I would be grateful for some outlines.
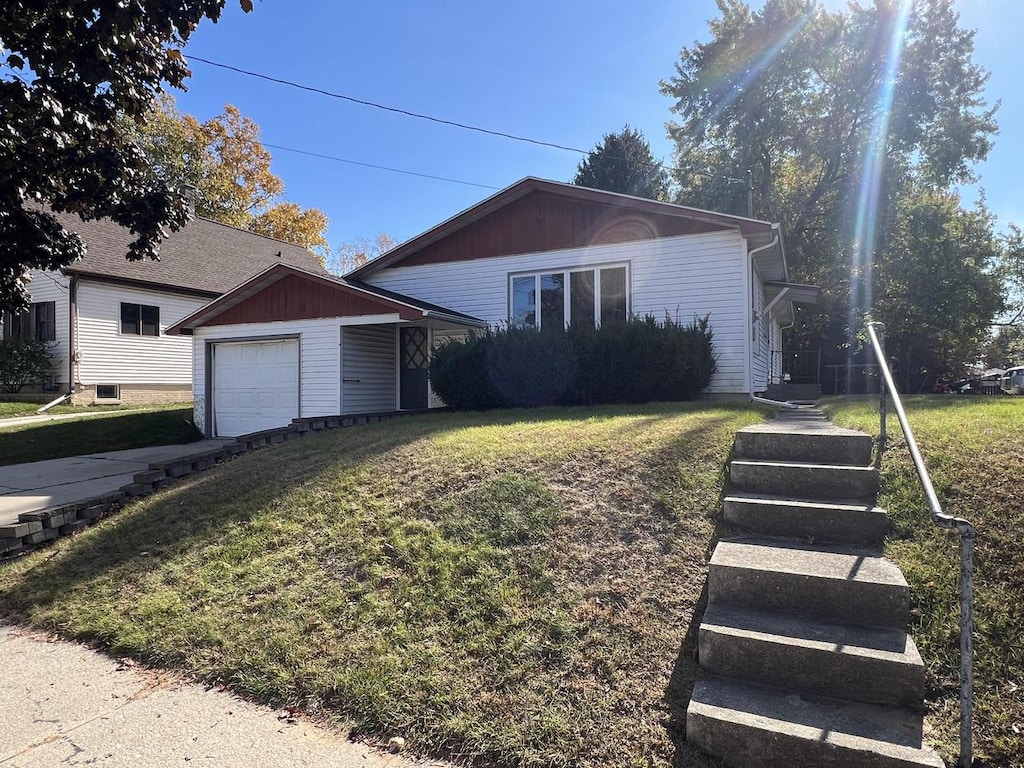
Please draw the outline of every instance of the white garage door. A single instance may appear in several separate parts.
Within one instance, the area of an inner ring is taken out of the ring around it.
[[[221,437],[231,437],[287,425],[299,415],[299,344],[297,339],[261,342],[227,343],[215,344],[213,352],[213,407],[214,435]]]

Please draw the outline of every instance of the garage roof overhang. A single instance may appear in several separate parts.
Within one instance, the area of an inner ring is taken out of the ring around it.
[[[396,293],[361,284],[349,282],[337,277],[310,272],[287,264],[277,264],[260,273],[166,329],[167,334],[193,335],[196,329],[206,326],[336,317],[347,317],[396,314],[402,322],[432,319],[464,327],[483,327],[487,324],[480,319]]]

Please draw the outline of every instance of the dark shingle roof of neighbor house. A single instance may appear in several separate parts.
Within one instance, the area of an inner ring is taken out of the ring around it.
[[[161,244],[159,261],[145,260],[131,263],[124,257],[134,236],[128,230],[108,219],[84,221],[74,214],[52,213],[64,227],[79,234],[87,244],[88,256],[64,269],[68,274],[142,283],[212,296],[221,294],[278,262],[323,274],[323,269],[312,253],[305,248],[231,227],[205,218],[195,218],[179,231],[171,233]]]

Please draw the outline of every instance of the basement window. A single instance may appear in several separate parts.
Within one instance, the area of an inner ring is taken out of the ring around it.
[[[119,385],[109,384],[96,384],[96,400],[119,400]]]

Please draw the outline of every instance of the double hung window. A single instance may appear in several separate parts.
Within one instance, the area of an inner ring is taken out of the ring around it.
[[[5,313],[3,319],[3,337],[10,339],[32,339],[42,341],[52,341],[56,340],[55,301],[32,303],[29,308],[19,313]]]
[[[625,322],[628,314],[628,293],[627,266],[621,265],[569,269],[510,276],[510,322],[517,326],[546,328],[585,324],[600,325]]]

